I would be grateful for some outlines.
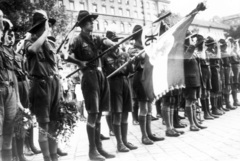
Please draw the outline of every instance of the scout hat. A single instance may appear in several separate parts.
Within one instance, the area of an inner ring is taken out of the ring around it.
[[[208,36],[205,42],[205,45],[208,46],[213,45],[215,42],[213,38],[209,36]]]
[[[78,19],[77,17],[78,22],[78,26],[79,25],[86,20],[93,18],[94,20],[99,16],[96,14],[91,14],[87,11],[85,10],[81,10],[80,12],[79,10]]]
[[[44,25],[44,22],[48,20],[47,13],[45,11],[41,10],[36,10],[34,14],[33,15],[33,22],[31,28],[27,31],[31,33],[32,33],[36,31],[43,23]]]
[[[107,31],[106,33],[106,37],[111,40],[115,42],[119,41],[118,40],[123,38],[124,37],[120,37],[116,36],[116,33],[111,31]]]
[[[141,30],[140,32],[134,35],[133,36],[131,39],[131,40],[136,39],[137,36],[142,34],[142,30],[141,31],[142,28],[142,26],[140,25],[135,25],[132,31],[132,33],[134,33],[140,30]]]

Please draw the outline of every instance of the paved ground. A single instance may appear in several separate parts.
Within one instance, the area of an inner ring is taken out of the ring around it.
[[[138,149],[127,153],[118,153],[116,150],[116,141],[114,137],[109,140],[103,142],[104,148],[111,152],[116,154],[116,158],[110,161],[156,161],[160,160],[165,161],[226,161],[240,161],[240,107],[238,109],[227,113],[218,119],[202,122],[209,127],[199,132],[190,132],[188,127],[184,129],[185,134],[177,138],[173,138],[165,137],[165,141],[157,142],[153,145],[148,145],[148,146],[141,144],[141,135],[139,126],[133,126],[130,122],[129,133],[129,141],[138,146]],[[60,157],[59,161],[88,161],[88,142],[86,132],[86,122],[79,122],[78,126],[75,133],[71,138],[67,146],[65,146],[64,150],[68,151],[69,155],[65,157]],[[165,136],[165,126],[161,124],[161,119],[152,123],[153,132],[161,136]],[[102,119],[103,124],[102,133],[108,136],[108,128],[107,128],[104,116]],[[28,158],[33,161],[42,161],[42,155],[39,154]],[[128,121],[131,122],[131,116]]]

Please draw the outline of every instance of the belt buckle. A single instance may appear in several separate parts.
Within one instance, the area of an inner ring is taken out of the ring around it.
[[[102,71],[102,67],[97,67],[97,70]]]

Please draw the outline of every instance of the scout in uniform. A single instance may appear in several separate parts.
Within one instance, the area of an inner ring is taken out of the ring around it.
[[[11,161],[12,159],[12,141],[14,125],[14,119],[16,115],[17,109],[18,108],[23,108],[21,102],[20,104],[20,100],[18,90],[18,85],[17,79],[15,75],[14,68],[14,53],[13,49],[9,48],[10,47],[5,46],[9,41],[9,34],[12,27],[12,25],[10,21],[6,19],[3,19],[3,14],[1,10],[0,11],[0,90],[0,127],[0,161]]]
[[[93,30],[93,21],[99,16],[95,14],[91,14],[87,11],[81,10],[78,16],[78,26],[80,26],[81,32],[73,41],[70,48],[70,55],[67,60],[68,61],[79,65],[82,70],[83,74],[82,79],[82,84],[81,84],[83,95],[85,102],[85,106],[88,113],[87,126],[87,131],[89,142],[89,158],[93,160],[104,160],[107,158],[113,158],[116,156],[109,153],[104,150],[102,144],[100,137],[101,123],[101,119],[102,111],[110,111],[110,99],[109,84],[101,69],[101,63],[100,59],[87,63],[98,55],[103,45],[110,46],[116,45],[110,40],[106,38],[102,38],[98,36],[94,37],[90,34]]]
[[[134,63],[135,69],[134,68],[135,73],[133,77],[133,89],[136,95],[136,98],[139,104],[140,113],[139,114],[139,122],[142,135],[142,143],[146,145],[150,145],[154,143],[153,141],[161,141],[165,139],[161,137],[159,137],[153,134],[151,128],[152,112],[152,108],[151,103],[152,103],[147,96],[143,87],[141,80],[144,64],[145,57],[144,53],[137,58],[136,59]],[[141,38],[141,32],[137,34],[132,38],[136,41],[133,48],[128,50],[130,55],[133,55],[138,54],[139,51],[143,49]],[[143,28],[141,27],[143,26],[137,25],[133,28],[133,30],[132,34],[139,30]]]
[[[58,161],[57,150],[56,131],[55,124],[58,119],[58,115],[60,96],[60,82],[58,77],[56,61],[56,56],[54,48],[50,42],[46,39],[49,34],[49,24],[47,15],[45,11],[41,10],[36,10],[33,16],[33,23],[31,28],[28,32],[32,34],[30,40],[26,41],[25,48],[28,63],[30,83],[30,101],[31,105],[30,108],[33,114],[35,114],[40,128],[39,135],[39,144],[45,161]]]
[[[218,96],[221,94],[222,90],[222,83],[220,69],[221,57],[220,48],[219,44],[216,44],[216,43],[212,37],[207,37],[205,44],[207,48],[206,50],[206,54],[209,59],[210,66],[211,72],[211,80],[212,88],[210,91],[210,98],[212,109],[212,113],[215,115],[222,115],[223,113],[223,111],[219,109]]]
[[[201,69],[199,64],[198,57],[194,52],[195,50],[195,45],[192,40],[192,37],[191,37],[185,40],[185,48],[184,46],[185,52],[184,69],[185,75],[185,79],[186,87],[184,91],[184,96],[186,100],[185,108],[185,112],[187,116],[190,123],[190,131],[199,131],[199,127],[201,129],[207,128],[205,127],[200,125],[197,120],[196,117],[196,102],[200,97],[200,88],[202,85]],[[189,33],[187,33],[188,37]]]
[[[132,112],[131,92],[130,91],[128,75],[131,71],[131,64],[129,64],[117,73],[111,77],[109,79],[111,98],[111,111],[113,118],[113,126],[114,132],[117,142],[117,148],[119,152],[127,152],[131,150],[137,149],[137,147],[127,141],[128,121],[128,112]],[[128,54],[124,52],[119,48],[115,49],[117,50],[112,51],[104,57],[103,65],[106,76],[107,75],[111,74],[113,72],[126,62],[130,59],[129,58]],[[120,38],[116,36],[116,34],[115,33],[111,31],[107,31],[106,36],[106,37],[115,42],[117,42]]]

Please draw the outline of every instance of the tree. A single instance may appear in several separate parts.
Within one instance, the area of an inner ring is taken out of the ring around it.
[[[57,21],[53,29],[53,33],[55,37],[57,34],[62,33],[66,33],[67,29],[68,21],[67,21],[69,16],[68,15],[66,9],[64,5],[58,6],[57,0],[39,0],[35,3],[31,3],[31,1],[29,0],[0,0],[0,9],[3,11],[7,18],[9,18],[12,22],[16,29],[17,34],[21,37],[24,35],[31,26],[32,20],[31,22],[31,18],[35,9],[42,9],[46,11],[50,18],[53,18],[57,20]]]
[[[240,37],[240,26],[239,26],[235,28],[231,27],[229,31],[227,32],[226,36],[228,37],[229,36],[234,38],[235,39],[239,39]]]

